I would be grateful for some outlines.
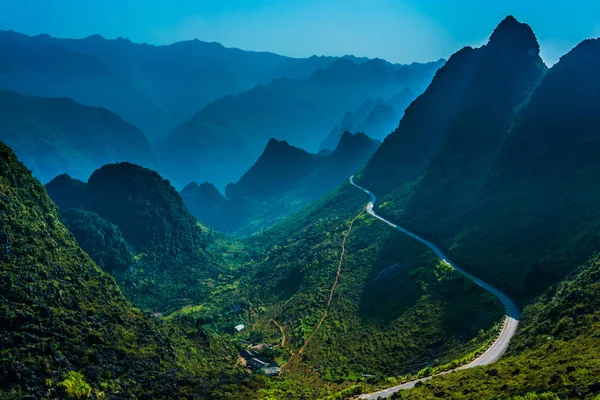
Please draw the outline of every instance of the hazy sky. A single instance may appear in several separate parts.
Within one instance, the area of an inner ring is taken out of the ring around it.
[[[291,56],[330,55],[354,54],[358,56],[379,57],[395,62],[429,61],[448,56],[464,45],[478,46],[484,43],[495,26],[509,13],[531,25],[541,44],[543,58],[551,64],[584,38],[600,36],[600,0],[559,1],[555,0],[301,0],[102,0],[0,0],[0,29],[10,29],[29,34],[47,33],[59,37],[83,37],[97,33],[109,38],[126,37],[133,41],[160,44],[195,38],[206,41],[217,41],[229,47],[269,51]]]

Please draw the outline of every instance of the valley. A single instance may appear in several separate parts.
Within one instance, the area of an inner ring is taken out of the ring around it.
[[[490,15],[455,2],[451,19],[445,6],[418,2],[400,12],[397,4],[337,4],[341,13],[331,12],[331,4],[277,4],[277,12],[253,4],[207,5],[199,1],[183,11],[178,4],[150,4],[143,19],[128,17],[127,30],[113,14],[114,29],[137,33],[136,40],[104,34],[61,36],[57,27],[45,34],[0,29],[0,400],[18,399],[433,400],[600,400],[600,132],[600,39],[578,39],[555,60],[548,57],[558,49],[555,38],[573,34],[547,16],[557,14],[551,6],[533,20],[536,30],[491,1]],[[307,22],[298,37],[274,34],[288,31],[296,19]],[[53,13],[42,3],[35,5],[69,27],[68,12]],[[211,32],[225,44],[194,39],[196,33]],[[291,43],[289,56],[255,49],[272,48]],[[370,57],[337,54],[350,45]],[[237,38],[253,44],[246,51],[232,46]],[[214,29],[226,20],[237,29]],[[204,19],[196,19],[190,9],[202,10]],[[514,5],[524,15],[531,15],[523,5]],[[590,28],[584,17],[570,16]]]

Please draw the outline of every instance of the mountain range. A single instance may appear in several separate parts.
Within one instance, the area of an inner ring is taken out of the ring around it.
[[[386,100],[379,98],[375,99],[369,98],[364,102],[354,111],[350,111],[346,113],[339,124],[335,126],[320,144],[319,151],[333,151],[337,145],[344,132],[362,132],[378,140],[382,140],[396,128],[407,106],[417,97],[418,93],[407,87],[402,92],[397,94]]]
[[[345,181],[347,177],[361,168],[375,151],[380,142],[370,138],[363,133],[352,134],[346,131],[342,136],[335,150],[327,155],[309,153],[286,142],[271,138],[262,154],[255,163],[238,181],[227,185],[224,197],[211,183],[190,183],[180,193],[189,210],[204,224],[218,231],[239,236],[245,236],[265,229],[328,192]]]
[[[275,137],[310,152],[317,152],[321,142],[346,112],[356,108],[368,98],[390,97],[410,87],[417,93],[428,84],[434,72],[443,64],[443,60],[426,64],[398,65],[377,59],[359,63],[347,58],[342,58],[335,61],[329,68],[317,71],[305,79],[282,78],[265,85],[260,85],[240,94],[223,98],[208,105],[187,121],[156,142],[156,150],[163,173],[178,186],[194,181],[209,181],[221,188],[230,182],[237,181],[258,157],[270,138]]]
[[[28,97],[12,92],[0,90],[0,140],[12,147],[23,162],[33,171],[35,176],[43,182],[47,182],[58,175],[66,173],[78,179],[85,179],[96,169],[105,164],[121,161],[128,161],[152,167],[154,160],[150,142],[140,130],[106,109],[85,106],[67,98]]]
[[[501,21],[484,46],[459,49],[444,65],[428,65],[436,76],[402,113],[392,105],[399,94],[420,93],[408,68],[376,60],[336,59],[331,65],[299,79],[281,78],[214,102],[154,144],[156,171],[127,161],[98,167],[85,182],[63,173],[43,187],[4,143],[0,146],[0,398],[90,398],[348,399],[396,386],[395,399],[496,399],[519,400],[597,399],[600,394],[600,290],[598,178],[600,165],[600,39],[585,40],[549,68],[541,61],[539,44],[531,27],[510,16]],[[323,139],[333,140],[346,125],[356,129],[391,123],[394,117],[402,120],[381,143],[363,133],[343,131],[334,150]],[[509,340],[508,349],[495,363],[475,366],[498,340]],[[189,184],[179,193],[171,183],[203,182],[214,162],[213,183]],[[515,336],[506,337],[507,313],[518,326]],[[499,298],[513,299],[519,313],[506,310]],[[356,182],[377,196],[369,196],[346,180],[352,173]],[[208,225],[244,237],[234,239],[212,231]],[[241,161],[227,170],[226,155]]]
[[[0,88],[15,91],[30,96],[57,97],[69,97],[85,105],[106,108],[139,128],[152,139],[165,134],[188,119],[206,105],[219,98],[247,90],[259,84],[265,84],[277,78],[305,78],[318,69],[329,67],[337,58],[333,57],[290,58],[270,53],[250,52],[196,40],[180,42],[165,46],[133,43],[126,38],[106,39],[96,34],[83,39],[63,39],[44,35],[30,36],[10,31],[0,31]],[[357,63],[363,60],[354,58]]]

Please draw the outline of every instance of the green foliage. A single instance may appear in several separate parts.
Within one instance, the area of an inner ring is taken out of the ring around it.
[[[83,375],[88,385],[113,397],[123,392],[135,397],[158,398],[179,398],[184,397],[226,399],[251,398],[262,383],[233,367],[236,351],[223,340],[187,319],[164,321],[134,308],[123,296],[114,279],[99,269],[78,246],[72,236],[59,221],[56,207],[48,197],[43,187],[17,159],[9,148],[0,143],[0,294],[0,386],[7,397],[18,398],[27,395],[38,398],[57,397],[58,381],[78,390],[88,390],[75,375],[66,375],[75,371]]]
[[[408,391],[401,391],[395,396],[399,399],[432,399],[436,398],[459,399],[537,399],[578,398],[595,399],[600,393],[600,334],[600,307],[598,303],[600,291],[600,261],[595,256],[564,281],[548,290],[524,309],[521,327],[506,356],[492,365],[435,377],[421,387]]]
[[[365,216],[357,220],[348,239],[339,282],[325,321],[300,358],[303,365],[316,370],[323,379],[329,382],[365,380],[365,376],[375,375],[377,379],[409,372],[415,373],[437,360],[439,366],[478,350],[489,340],[497,329],[496,322],[501,318],[502,308],[495,299],[439,261],[435,255],[413,240]],[[248,327],[253,326],[275,345],[280,341],[280,333],[268,320],[273,319],[284,327],[286,334],[286,347],[297,351],[312,333],[323,314],[338,265],[342,239],[348,228],[348,221],[360,212],[367,200],[354,187],[344,186],[277,226],[244,242],[249,246],[266,249],[262,255],[242,266],[239,272],[241,291],[227,293],[224,298],[214,300],[223,304],[250,303],[250,313],[219,319],[231,325],[243,320]],[[264,307],[264,314],[257,313],[258,307]]]
[[[63,389],[67,397],[73,399],[84,399],[90,397],[92,390],[91,386],[85,381],[83,376],[81,373],[74,371],[69,371],[65,376],[64,380],[60,382],[57,387]]]
[[[79,244],[102,269],[108,272],[115,272],[113,271],[125,272],[129,267],[133,268],[135,262],[133,251],[124,239],[118,227],[92,212],[75,208],[72,208],[60,213],[60,220],[76,238]]]
[[[86,184],[75,182],[66,176],[58,177],[47,185],[49,194],[56,196],[60,206],[62,218],[82,247],[102,268],[113,275],[127,296],[142,308],[157,312],[171,312],[182,306],[203,301],[217,281],[228,282],[227,267],[220,254],[213,252],[214,242],[221,239],[199,225],[186,208],[175,189],[155,172],[129,163],[107,165],[94,172]],[[81,210],[68,209],[75,203]],[[68,197],[71,190],[73,197]]]

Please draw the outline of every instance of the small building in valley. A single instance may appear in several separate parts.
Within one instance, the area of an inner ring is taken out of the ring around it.
[[[274,376],[279,375],[280,371],[280,366],[275,362],[269,362],[260,358],[248,350],[244,349],[240,351],[240,356],[245,359],[247,366],[252,369],[258,372],[267,376]]]

